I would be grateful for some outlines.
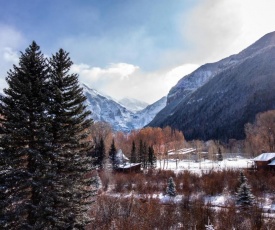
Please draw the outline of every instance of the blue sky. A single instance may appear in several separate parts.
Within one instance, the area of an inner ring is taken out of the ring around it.
[[[19,52],[23,51],[34,39],[40,46],[42,51],[49,56],[60,48],[64,49],[69,52],[72,60],[75,64],[71,70],[79,74],[80,80],[94,88],[117,99],[124,97],[131,97],[143,100],[150,103],[167,94],[170,88],[182,77],[204,63],[216,61],[231,54],[238,52],[268,32],[273,31],[275,3],[271,0],[258,1],[254,0],[139,0],[40,0],[0,0],[0,80],[1,88],[5,87],[4,79],[8,70],[18,60]]]

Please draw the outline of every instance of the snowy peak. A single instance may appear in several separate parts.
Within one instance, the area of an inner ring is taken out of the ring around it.
[[[149,104],[145,102],[132,98],[124,98],[118,101],[121,105],[122,105],[129,110],[133,112],[137,112],[142,110],[148,106]]]
[[[110,97],[102,94],[86,85],[87,84],[82,84],[84,94],[87,98],[86,103],[87,107],[92,113],[92,119],[95,121],[101,121],[109,123],[115,131],[119,131],[128,132],[135,129],[139,129],[143,127],[149,123],[161,109],[163,109],[166,103],[166,97],[165,97],[141,110],[136,112],[131,111]],[[128,99],[135,104],[139,104],[138,100]],[[143,107],[145,104],[143,102]]]

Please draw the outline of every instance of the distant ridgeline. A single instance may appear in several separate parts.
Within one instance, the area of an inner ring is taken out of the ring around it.
[[[167,104],[165,108],[159,112],[148,126],[159,127],[171,126],[184,132],[186,139],[200,139],[205,140],[214,139],[227,140],[230,138],[241,139],[245,138],[244,125],[248,122],[253,122],[257,113],[273,109],[275,108],[275,31],[266,35],[250,46],[238,54],[226,58],[214,63],[203,65],[193,72],[180,80],[170,91],[167,98]]]

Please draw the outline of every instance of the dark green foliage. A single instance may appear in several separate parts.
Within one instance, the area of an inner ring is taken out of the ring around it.
[[[236,197],[236,201],[237,205],[239,205],[244,208],[250,206],[254,204],[254,199],[255,199],[252,193],[251,194],[251,189],[247,182],[247,178],[244,176],[243,172],[241,172],[239,178],[239,182],[240,184],[237,190]]]
[[[242,184],[247,182],[247,178],[245,176],[242,171],[241,171],[238,178],[239,186]]]
[[[221,152],[221,150],[222,149],[218,148],[218,152],[217,159],[219,161],[223,161],[223,156]]]
[[[47,80],[48,74],[48,67],[38,45],[34,41],[20,57],[19,66],[15,66],[9,71],[6,79],[8,84],[8,88],[4,89],[5,96],[1,97],[0,113],[5,117],[1,121],[3,135],[1,139],[1,167],[0,171],[1,189],[2,187],[0,204],[1,210],[1,217],[0,228],[4,229],[13,228],[23,229],[24,228],[38,228],[44,224],[45,218],[52,215],[52,210],[48,209],[51,204],[53,195],[50,189],[54,175],[52,173],[54,166],[48,163],[54,155],[50,146],[52,137],[49,131],[48,102],[49,89]]]
[[[139,147],[138,163],[141,163],[141,165],[143,169],[147,169],[148,163],[148,150],[147,143],[142,141],[143,140],[140,140]]]
[[[157,160],[155,156],[153,147],[151,146],[149,146],[148,151],[148,167],[151,168],[155,168],[156,166],[156,162]]]
[[[96,143],[94,148],[93,155],[94,159],[95,157],[94,165],[100,169],[103,169],[104,168],[105,152],[105,146],[104,142],[102,138],[101,137],[99,143]]]
[[[87,155],[91,150],[91,144],[85,140],[87,136],[87,131],[93,122],[88,117],[91,113],[87,111],[84,102],[86,99],[78,83],[78,76],[75,74],[68,74],[72,63],[67,53],[61,49],[56,54],[52,56],[49,62],[51,67],[50,71],[51,93],[51,107],[50,114],[52,119],[51,124],[53,136],[53,145],[56,156],[57,171],[57,175],[55,187],[57,188],[56,206],[60,207],[60,219],[62,228],[67,225],[76,228],[82,228],[88,223],[89,219],[84,215],[88,208],[93,194],[90,188],[93,182],[91,179],[86,176],[91,170],[92,162],[92,157]]]
[[[132,143],[131,153],[130,160],[131,163],[137,163],[137,159],[136,146],[134,140]]]
[[[117,151],[115,146],[114,139],[113,139],[110,147],[109,154],[109,158],[111,162],[112,166],[113,169],[117,169],[118,165],[117,158],[116,160],[116,155]]]
[[[176,196],[176,190],[174,181],[172,177],[171,176],[168,180],[166,191],[166,194],[170,196]]]
[[[91,201],[92,191],[92,179],[86,176],[91,170],[91,157],[86,156],[90,149],[90,144],[84,140],[87,135],[85,131],[91,124],[83,103],[85,99],[78,84],[77,75],[68,73],[72,64],[67,53],[61,50],[51,58],[48,64],[40,51],[39,47],[34,41],[20,57],[19,66],[15,66],[8,73],[7,82],[9,87],[4,90],[5,95],[0,98],[1,129],[3,135],[0,141],[0,187],[1,191],[0,202],[0,229],[83,229],[89,220],[85,214]]]

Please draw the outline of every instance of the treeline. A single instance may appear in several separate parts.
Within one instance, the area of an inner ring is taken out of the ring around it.
[[[152,168],[156,167],[156,160],[163,160],[168,159],[168,151],[172,150],[176,151],[184,147],[186,143],[184,137],[183,133],[177,130],[174,130],[169,127],[161,128],[153,128],[149,127],[139,130],[132,131],[131,133],[127,134],[121,132],[113,133],[111,127],[107,123],[97,122],[92,126],[91,131],[90,139],[94,146],[94,149],[92,154],[96,159],[96,167],[102,168],[108,159],[112,159],[112,162],[114,162],[113,154],[120,149],[129,159],[131,163],[141,163],[143,169]]]

